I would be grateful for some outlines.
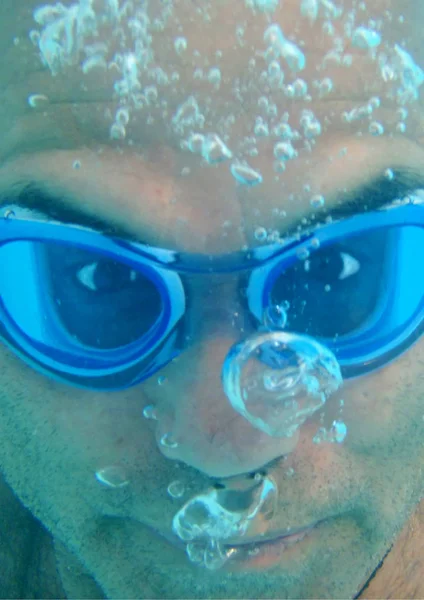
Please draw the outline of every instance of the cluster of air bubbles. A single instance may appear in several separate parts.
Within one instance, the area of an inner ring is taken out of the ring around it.
[[[276,58],[283,58],[291,71],[295,72],[303,70],[305,68],[306,62],[305,56],[301,49],[293,42],[289,41],[284,35],[281,28],[278,24],[271,24],[266,30],[264,34],[264,41],[266,44],[269,52]]]
[[[340,387],[342,380],[340,368],[335,356],[325,347],[310,337],[282,331],[274,331],[267,333],[259,333],[234,346],[225,359],[222,372],[224,390],[233,408],[255,427],[271,436],[280,437],[291,437],[311,414],[323,406],[329,396]]]
[[[367,104],[355,107],[349,111],[342,112],[342,118],[344,122],[349,123],[363,119],[367,119],[371,118],[374,111],[380,107],[381,101],[379,97],[375,96],[371,97]]]
[[[396,43],[390,55],[382,53],[379,56],[379,64],[381,76],[384,81],[388,83],[393,83],[392,95],[401,106],[417,100],[419,93],[419,89],[424,81],[424,71],[416,63],[411,55]]]
[[[95,40],[99,33],[99,28],[105,25],[116,25],[125,15],[125,9],[120,10],[117,0],[105,0],[95,7],[92,0],[81,1],[68,7],[59,2],[54,5],[49,4],[36,8],[33,13],[34,19],[41,28],[37,35],[34,30],[30,32],[30,37],[33,42],[37,41],[43,63],[49,68],[52,74],[56,75],[65,68],[77,65],[85,48],[88,48],[82,70],[90,71],[89,64],[96,61],[100,63],[104,58],[107,48],[99,48],[97,52],[90,49],[90,40]]]
[[[321,135],[322,129],[320,121],[316,117],[312,111],[308,110],[304,110],[301,115],[300,124],[303,129],[303,133],[305,137],[309,139],[317,137]]]
[[[173,10],[170,3],[164,3],[160,8],[160,16],[151,21],[147,13],[147,4],[143,2],[136,6],[131,2],[119,2],[119,0],[80,0],[76,3],[66,6],[59,2],[54,5],[45,5],[36,9],[33,14],[35,20],[40,27],[39,31],[34,30],[30,31],[30,38],[34,44],[38,45],[42,61],[54,76],[70,67],[79,66],[84,75],[91,77],[93,71],[102,70],[119,73],[113,88],[120,104],[129,112],[134,108],[139,109],[156,102],[159,93],[154,86],[150,86],[156,93],[149,95],[149,88],[142,90],[141,77],[152,80],[156,85],[164,86],[178,78],[178,73],[173,73],[170,77],[160,66],[153,67],[152,32],[163,31],[166,22]],[[110,129],[111,139],[123,140],[126,136],[126,124],[116,118]],[[100,42],[98,38],[102,35],[104,41]]]
[[[276,507],[278,492],[276,484],[271,477],[266,476],[252,480],[252,487],[228,494],[226,490],[218,490],[214,488],[193,497],[175,514],[172,524],[173,531],[180,539],[186,543],[186,551],[190,561],[211,570],[219,569],[232,557],[236,556],[241,549],[230,544],[230,540],[239,540],[253,531],[253,536],[263,520],[268,520],[274,516]]]
[[[302,16],[313,22],[320,16],[321,18],[326,19],[326,23],[330,23],[331,20],[339,18],[342,14],[342,9],[330,0],[300,0],[300,11]]]
[[[379,46],[381,42],[381,37],[380,33],[372,29],[367,28],[362,26],[355,29],[352,35],[352,44],[357,47],[363,49],[371,49],[375,48]]]
[[[100,469],[95,472],[95,476],[98,482],[107,487],[114,489],[126,487],[129,483],[129,479],[127,475],[126,469],[122,466],[118,465],[111,465]]]
[[[347,428],[344,422],[339,420],[334,420],[331,427],[328,431],[325,427],[321,427],[312,439],[315,444],[319,444],[324,442],[331,443],[343,443],[345,439],[347,432]]]
[[[238,184],[252,187],[261,183],[263,179],[261,173],[251,167],[245,162],[232,162],[230,169],[231,174]]]
[[[176,499],[180,498],[184,495],[185,491],[185,488],[183,483],[179,480],[174,480],[168,485],[167,490],[168,494],[173,498]]]

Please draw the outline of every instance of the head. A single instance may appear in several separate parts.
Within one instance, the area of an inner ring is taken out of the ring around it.
[[[424,119],[421,91],[424,59],[421,41],[422,6],[418,0],[191,2],[141,2],[83,1],[58,5],[19,0],[18,5],[3,1],[0,11],[3,44],[0,161],[0,186],[10,241],[0,249],[6,274],[2,297],[15,326],[4,326],[0,358],[1,466],[19,497],[84,564],[110,596],[179,597],[353,597],[387,551],[422,494],[423,431],[422,366],[424,347],[414,310],[423,303],[418,256],[423,222],[421,215]],[[60,342],[55,330],[66,327]]]

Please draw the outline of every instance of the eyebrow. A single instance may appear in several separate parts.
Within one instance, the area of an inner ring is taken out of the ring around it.
[[[337,198],[336,202],[326,205],[293,221],[285,231],[279,233],[283,236],[290,236],[309,226],[316,226],[325,224],[330,216],[332,221],[344,219],[363,213],[377,210],[398,200],[402,200],[415,191],[424,187],[424,174],[416,170],[408,168],[391,169],[391,177],[381,173],[370,181],[350,190],[338,190],[334,194]],[[41,213],[45,217],[66,224],[86,227],[104,235],[141,243],[154,243],[150,240],[144,239],[116,221],[92,215],[82,206],[78,208],[78,199],[69,193],[53,192],[40,182],[20,182],[0,192],[0,206],[13,205]],[[149,237],[153,236],[151,231]]]
[[[329,216],[332,222],[348,218],[356,215],[378,210],[399,200],[406,200],[408,196],[424,187],[424,173],[414,169],[402,167],[390,169],[390,174],[380,173],[369,181],[351,189],[339,189],[334,194],[337,199],[335,203],[326,204],[321,208],[304,215],[291,223],[285,235],[289,237],[303,230],[328,223]]]

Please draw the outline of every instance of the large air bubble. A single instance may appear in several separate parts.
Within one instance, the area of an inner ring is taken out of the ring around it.
[[[308,417],[323,406],[329,396],[341,386],[342,378],[339,365],[334,355],[325,347],[311,337],[280,331],[274,331],[255,335],[232,347],[224,362],[222,376],[224,390],[233,408],[244,417],[256,428],[274,437],[291,437]]]
[[[257,535],[263,530],[264,524],[274,515],[278,492],[275,481],[270,477],[264,477],[259,480],[255,479],[250,487],[244,490],[211,489],[193,497],[174,515],[172,527],[175,533],[180,539],[187,543],[186,550],[190,561],[211,570],[221,568],[227,560],[238,552],[237,542],[247,535]]]

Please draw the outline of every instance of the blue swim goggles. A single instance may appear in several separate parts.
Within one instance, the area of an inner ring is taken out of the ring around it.
[[[423,329],[424,283],[421,250],[424,246],[424,206],[407,204],[356,216],[320,227],[301,236],[249,251],[217,256],[184,254],[109,237],[83,227],[16,216],[0,220],[0,336],[13,351],[39,371],[67,383],[90,389],[115,390],[130,387],[148,378],[183,351],[185,346],[185,316],[190,310],[190,293],[186,284],[189,277],[233,273],[243,282],[245,309],[257,329],[263,327],[264,312],[273,305],[288,306],[286,330],[310,335],[325,345],[337,356],[344,378],[355,377],[387,364],[417,340]]]

